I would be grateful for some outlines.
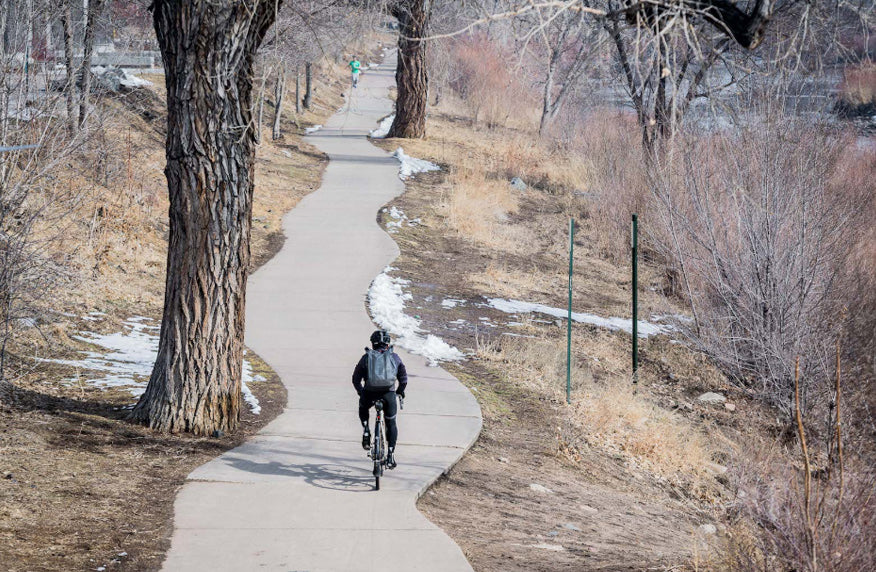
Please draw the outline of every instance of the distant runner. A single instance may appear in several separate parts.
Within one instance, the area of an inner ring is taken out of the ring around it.
[[[361,69],[361,64],[356,55],[354,55],[352,60],[349,64],[351,68],[352,74],[352,84],[354,88],[357,88]]]

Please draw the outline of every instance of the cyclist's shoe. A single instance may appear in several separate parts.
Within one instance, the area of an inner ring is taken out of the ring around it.
[[[362,441],[362,446],[364,450],[369,450],[371,446],[371,436],[367,427],[363,432]]]
[[[397,464],[394,457],[394,450],[389,448],[386,460],[386,466],[389,470],[396,468]]]

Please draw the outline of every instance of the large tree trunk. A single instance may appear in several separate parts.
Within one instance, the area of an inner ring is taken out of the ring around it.
[[[295,88],[296,108],[296,114],[301,114],[302,110],[300,105],[302,104],[300,91],[301,83],[301,79],[300,66],[296,66],[296,84]],[[297,123],[297,117],[296,120]]]
[[[9,87],[7,83],[7,72],[0,72],[0,143],[6,142],[8,120],[9,98]],[[9,0],[0,0],[0,61],[5,61],[6,47],[6,34],[8,18],[8,13],[11,7]]]
[[[83,45],[83,59],[80,72],[80,89],[79,114],[78,123],[80,128],[84,125],[87,115],[87,110],[88,100],[90,93],[91,75],[90,71],[96,32],[96,24],[105,0],[89,0],[87,14]]]
[[[73,41],[72,0],[64,0],[62,16],[64,49],[65,65],[67,76],[67,80],[64,89],[66,102],[67,120],[71,131],[76,130],[77,122],[75,113],[75,86],[76,82],[75,77],[76,73],[74,64]]]
[[[305,109],[311,109],[312,99],[312,64],[309,62],[305,64],[305,93],[303,103]]]
[[[275,103],[275,112],[272,133],[272,139],[277,140],[281,138],[282,134],[281,130],[282,108],[285,90],[286,74],[286,69],[285,64],[281,62],[276,80],[274,97]]]
[[[403,0],[394,8],[394,15],[399,21],[398,60],[396,74],[397,92],[396,115],[387,137],[422,138],[426,134],[426,112],[428,100],[428,81],[426,59],[426,37],[431,5],[430,0]]]
[[[158,355],[147,389],[132,413],[133,418],[159,430],[188,431],[203,435],[237,429],[240,410],[245,298],[249,262],[255,146],[252,104],[253,58],[274,18],[277,3],[254,0],[156,0],[153,17],[166,72],[168,119],[166,150],[170,229],[165,300]]]
[[[6,54],[6,43],[5,39],[8,19],[8,13],[10,9],[10,2],[7,0],[0,0],[0,57]]]

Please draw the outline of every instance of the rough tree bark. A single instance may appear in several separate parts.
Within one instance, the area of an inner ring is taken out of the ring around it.
[[[67,76],[67,80],[64,89],[66,104],[67,120],[71,131],[75,131],[77,124],[75,104],[75,77],[76,73],[74,64],[73,41],[72,0],[64,0],[62,16],[65,65]]]
[[[81,65],[79,82],[80,92],[78,125],[81,129],[86,121],[88,100],[90,93],[91,75],[90,71],[96,32],[96,26],[97,20],[102,10],[105,0],[89,0],[88,5],[87,16],[83,44],[83,59]]]
[[[431,9],[431,0],[401,0],[393,8],[393,16],[397,18],[399,25],[398,52],[398,61],[396,73],[397,90],[396,115],[387,137],[414,138],[423,138],[426,132],[426,114],[428,99],[428,82],[426,52],[427,45],[425,41]]]
[[[301,114],[302,110],[301,106],[302,104],[300,91],[301,85],[301,79],[300,66],[296,66],[296,84],[295,88],[296,108],[296,114]]]
[[[0,56],[5,55],[6,51],[6,41],[5,41],[8,17],[7,15],[9,10],[8,2],[4,0],[0,0]]]
[[[161,431],[187,431],[202,435],[237,429],[240,410],[245,298],[249,264],[255,146],[252,104],[253,58],[274,18],[278,3],[255,0],[155,0],[153,18],[166,72],[168,116],[166,148],[170,227],[165,300],[158,355],[147,389],[132,413],[133,418]]]
[[[286,69],[285,64],[281,62],[279,71],[276,78],[274,98],[275,104],[275,111],[272,132],[272,139],[277,140],[281,138],[282,134],[281,128],[282,110],[285,89],[286,75]]]
[[[303,105],[305,109],[311,109],[312,99],[312,64],[309,62],[305,64],[305,93],[303,101]]]

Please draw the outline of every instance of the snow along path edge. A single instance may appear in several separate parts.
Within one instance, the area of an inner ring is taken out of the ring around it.
[[[416,509],[416,500],[463,456],[478,437],[483,424],[480,408],[472,392],[442,368],[428,367],[425,358],[398,349],[408,367],[410,380],[407,404],[400,417],[399,467],[386,473],[375,493],[370,461],[362,450],[356,398],[349,377],[374,327],[365,305],[365,294],[375,277],[400,254],[398,246],[376,222],[374,213],[405,190],[398,176],[398,161],[366,140],[377,121],[392,110],[387,90],[394,82],[394,67],[385,65],[365,74],[343,110],[307,139],[331,157],[320,188],[306,197],[282,221],[287,239],[279,253],[254,274],[248,287],[246,343],[278,373],[289,393],[285,412],[245,443],[194,470],[176,498],[173,542],[163,568],[168,571],[238,572],[244,570],[331,572],[471,572],[471,567],[457,543]],[[394,550],[399,543],[408,547],[405,551]]]

